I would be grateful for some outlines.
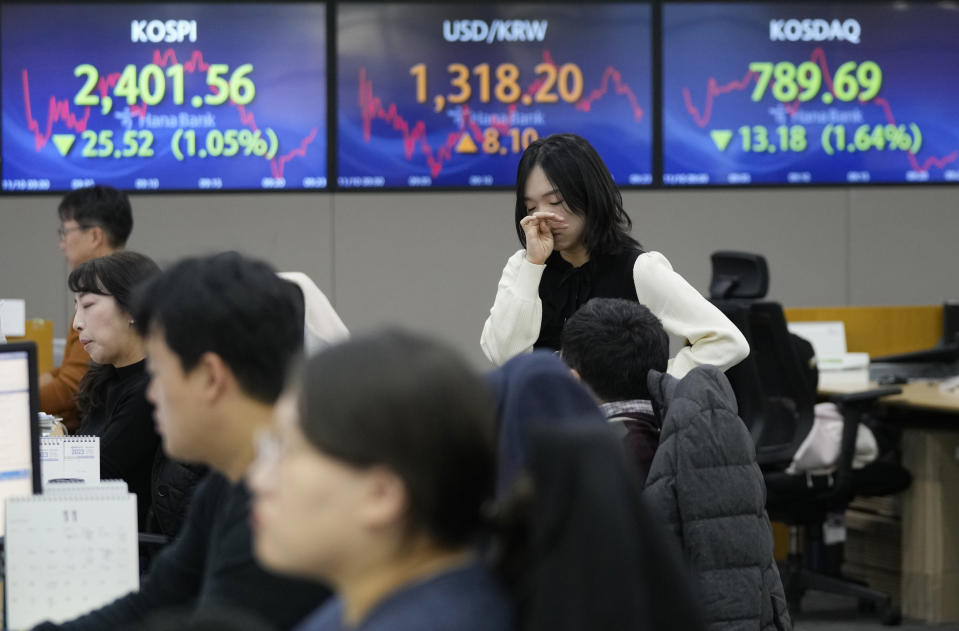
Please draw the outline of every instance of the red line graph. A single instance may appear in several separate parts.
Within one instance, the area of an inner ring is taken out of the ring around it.
[[[40,124],[33,118],[31,98],[29,92],[28,70],[22,69],[22,79],[24,94],[24,102],[28,129],[34,134],[36,151],[40,151],[49,141],[54,123],[63,121],[68,128],[81,132],[85,131],[89,119],[91,107],[86,107],[82,118],[78,118],[70,109],[69,99],[57,100],[54,95],[50,97],[46,128],[44,132],[40,132]],[[286,164],[297,157],[305,157],[308,145],[315,141],[319,130],[314,127],[307,136],[302,139],[297,147],[284,154],[276,156],[270,160],[271,172],[274,178],[282,178]],[[191,73],[208,70],[209,64],[204,59],[202,51],[197,50],[192,52],[189,59],[183,62],[184,71]],[[152,63],[161,67],[179,64],[174,49],[162,51],[158,49],[153,52]],[[113,72],[100,77],[96,87],[102,97],[106,96],[109,90],[115,87],[121,76],[122,72]],[[241,123],[254,131],[258,129],[253,112],[229,99],[229,103],[238,110]],[[142,118],[147,114],[148,105],[142,101],[129,107],[131,116]]]
[[[274,178],[281,178],[286,164],[296,157],[305,157],[307,146],[314,141],[318,133],[318,128],[314,127],[306,137],[302,139],[299,146],[287,153],[271,159],[271,170]],[[255,132],[259,131],[253,112],[247,110],[245,106],[235,104],[231,99],[231,103],[237,108],[240,118],[241,124],[245,125]]]
[[[591,92],[589,96],[583,98],[575,104],[575,107],[585,112],[589,112],[593,102],[603,97],[607,94],[610,82],[614,83],[614,90],[616,94],[624,95],[628,100],[634,113],[634,118],[636,122],[640,122],[644,114],[643,109],[639,106],[637,98],[628,85],[622,82],[621,73],[613,67],[607,67],[603,75],[601,87]]]
[[[52,133],[53,124],[62,120],[68,128],[81,132],[85,131],[90,114],[90,107],[86,107],[82,118],[78,118],[70,109],[70,100],[57,100],[54,95],[49,98],[49,104],[45,131],[40,132],[40,124],[33,118],[30,94],[28,73],[24,68],[21,75],[24,94],[24,104],[28,130],[34,134],[36,151],[40,151],[48,143]]]
[[[101,98],[105,97],[110,89],[115,87],[122,73],[117,72],[115,73],[111,73],[105,76],[100,77],[97,83],[97,90],[99,91]]]
[[[438,176],[444,163],[452,157],[453,149],[468,126],[475,136],[480,138],[482,133],[478,125],[472,120],[468,108],[464,107],[462,117],[463,123],[460,130],[448,134],[446,143],[435,151],[427,139],[427,129],[424,121],[417,121],[413,127],[399,114],[396,105],[392,104],[385,108],[380,98],[374,96],[372,81],[366,79],[366,69],[360,68],[358,102],[362,113],[364,141],[369,142],[371,137],[371,128],[373,119],[380,119],[403,134],[405,158],[410,160],[418,142],[433,176]]]
[[[205,62],[202,51],[196,50],[191,55],[189,60],[183,62],[184,70],[191,73],[197,70],[206,71],[209,67],[209,63]],[[159,66],[165,67],[171,64],[176,65],[179,63],[173,49],[168,49],[162,53],[156,49],[153,54],[153,63]]]
[[[760,76],[757,72],[749,71],[742,79],[719,85],[715,78],[709,77],[707,81],[706,97],[702,112],[695,107],[688,87],[682,87],[682,94],[687,111],[700,128],[704,128],[710,121],[715,100],[720,96],[732,92],[745,90],[753,80]],[[914,172],[927,172],[931,165],[941,169],[959,158],[959,149],[941,157],[931,156],[920,164],[915,154],[910,151],[904,152]],[[833,78],[830,73],[826,53],[822,47],[815,47],[810,56],[810,60],[818,64],[829,93],[835,95]],[[875,97],[868,101],[859,100],[860,105],[870,103],[881,108],[888,124],[897,125],[892,107],[884,97]],[[801,103],[798,99],[783,106],[785,110],[791,117],[800,109]],[[776,82],[771,81],[770,86]]]
[[[933,165],[942,170],[947,165],[959,158],[959,150],[955,150],[945,156],[940,157],[932,156],[926,158],[924,162],[920,164],[915,154],[910,151],[906,153],[913,171],[920,172],[926,172]],[[877,97],[872,100],[872,102],[883,109],[886,120],[893,125],[897,124],[890,105],[885,98]]]
[[[427,126],[421,119],[412,125],[399,112],[395,103],[385,105],[380,97],[375,96],[372,80],[368,79],[365,67],[359,70],[358,104],[361,111],[364,141],[369,142],[371,138],[371,128],[374,120],[380,120],[402,134],[405,158],[409,160],[418,146],[425,158],[433,178],[437,177],[442,171],[443,165],[452,157],[454,149],[464,133],[469,133],[476,142],[483,142],[482,128],[473,120],[469,107],[464,105],[461,112],[461,122],[458,129],[448,134],[445,143],[435,149],[428,141]],[[625,96],[630,103],[635,121],[640,121],[645,114],[630,86],[622,81],[621,73],[613,67],[607,67],[603,75],[600,86],[573,104],[581,112],[590,112],[593,103],[607,95],[612,84],[614,93]],[[491,126],[505,135],[511,127],[517,106],[514,102],[508,106],[504,117],[491,116]],[[539,77],[524,91],[523,95],[534,96],[541,88],[546,78]],[[543,63],[557,67],[549,51],[543,51]]]
[[[695,122],[700,128],[704,128],[710,121],[714,102],[717,97],[731,92],[744,90],[759,74],[750,70],[741,80],[735,80],[720,86],[714,77],[710,77],[707,81],[706,99],[702,113],[693,105],[690,91],[688,87],[682,88],[682,93],[687,110]]]

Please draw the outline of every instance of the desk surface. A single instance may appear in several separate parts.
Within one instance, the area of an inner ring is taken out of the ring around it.
[[[959,452],[959,393],[943,393],[937,384],[914,382],[901,385],[902,393],[880,399],[889,415],[902,420],[902,465],[913,474],[913,484],[903,495],[900,563],[902,612],[906,616],[934,622],[956,622],[959,618],[955,595],[959,590],[959,544],[953,533],[959,532],[959,513],[954,500],[959,494],[959,464],[955,455]],[[838,394],[876,387],[868,379],[868,370],[856,371],[820,371],[819,388],[821,394]]]
[[[911,407],[950,413],[959,413],[959,394],[942,392],[937,383],[919,382],[914,382],[896,386],[902,388],[902,394],[881,398],[883,404]],[[876,382],[869,382],[863,373],[857,374],[845,374],[859,371],[822,371],[819,376],[819,393],[825,395],[841,394],[880,387]]]

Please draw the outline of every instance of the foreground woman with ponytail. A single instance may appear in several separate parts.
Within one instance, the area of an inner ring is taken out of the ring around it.
[[[255,495],[253,518],[256,557],[271,570],[328,583],[338,595],[297,627],[303,631],[405,631],[409,630],[510,631],[513,627],[511,603],[477,553],[483,529],[482,507],[492,497],[495,474],[493,408],[483,381],[452,351],[422,338],[400,332],[387,332],[336,345],[311,358],[277,405],[275,434],[263,435],[249,480]]]

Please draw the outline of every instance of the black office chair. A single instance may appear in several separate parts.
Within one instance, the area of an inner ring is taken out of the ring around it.
[[[813,419],[812,408],[798,407],[794,400],[779,393],[769,392],[760,376],[760,367],[755,350],[757,342],[753,337],[754,308],[768,291],[768,270],[765,259],[760,255],[738,252],[717,252],[712,255],[713,272],[709,299],[740,329],[753,351],[747,359],[725,372],[734,390],[741,417],[749,429],[757,450],[757,461],[764,470],[774,470],[787,468],[799,446],[812,427]],[[759,345],[770,344],[769,340],[758,340]]]
[[[761,301],[768,288],[768,269],[762,255],[723,251],[712,254],[713,270],[710,298],[743,332],[750,344],[751,352],[748,359],[726,372],[736,394],[741,416],[749,427],[756,443],[757,457],[767,485],[767,510],[771,519],[785,523],[790,527],[790,549],[783,582],[792,615],[799,614],[803,593],[809,589],[856,597],[862,605],[878,607],[883,624],[898,624],[902,617],[888,595],[841,576],[841,546],[825,568],[813,570],[799,552],[798,526],[806,526],[807,550],[821,548],[823,525],[828,513],[841,512],[856,495],[882,495],[900,492],[909,486],[911,479],[908,472],[897,465],[885,462],[874,462],[861,469],[852,469],[858,425],[863,416],[880,397],[900,392],[898,388],[886,388],[832,397],[845,419],[837,470],[830,475],[795,475],[784,473],[798,447],[813,425],[816,386],[808,367],[798,355],[796,342],[789,333],[781,306],[777,303]]]

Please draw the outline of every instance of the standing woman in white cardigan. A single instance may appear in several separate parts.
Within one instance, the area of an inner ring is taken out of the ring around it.
[[[661,253],[642,250],[638,242],[628,234],[633,224],[622,206],[622,196],[597,151],[584,139],[570,133],[543,138],[531,144],[522,155],[517,174],[515,220],[519,240],[524,247],[508,259],[498,286],[495,300],[481,337],[481,345],[487,357],[496,365],[535,347],[558,350],[563,323],[578,308],[592,297],[613,297],[637,300],[651,310],[661,321],[667,332],[689,342],[669,363],[669,373],[680,378],[697,365],[712,364],[725,370],[748,356],[749,347],[741,332],[678,273]]]

